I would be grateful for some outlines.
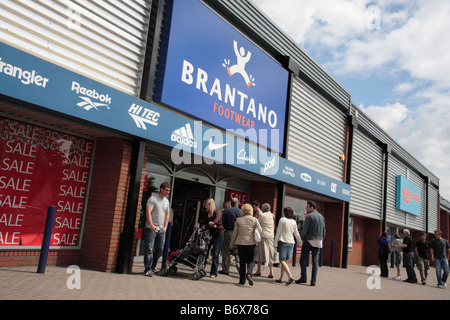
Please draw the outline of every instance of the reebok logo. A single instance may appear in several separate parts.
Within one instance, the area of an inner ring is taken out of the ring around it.
[[[171,141],[177,142],[181,144],[185,145],[189,147],[197,148],[197,142],[194,141],[194,138],[192,130],[190,124],[185,124],[184,126],[178,129],[174,130],[171,136]]]
[[[88,111],[94,108],[99,112],[99,107],[105,107],[110,110],[111,98],[108,94],[102,94],[98,93],[95,89],[90,89],[83,87],[77,82],[73,81],[71,87],[71,91],[74,91],[81,96],[78,97],[84,101],[77,103],[77,107],[78,106]],[[101,102],[96,102],[91,100],[91,98],[96,100]]]

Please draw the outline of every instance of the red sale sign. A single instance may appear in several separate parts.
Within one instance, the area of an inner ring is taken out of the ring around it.
[[[56,210],[50,246],[72,246],[76,245],[79,235],[84,204],[93,143],[91,140],[85,139],[17,121],[0,117],[0,246],[41,246],[48,206],[55,206]]]
[[[248,195],[247,193],[234,190],[230,190],[229,195],[230,198],[228,199],[230,200],[233,198],[237,198],[239,202],[239,205],[237,206],[241,207],[243,204],[247,203],[248,199]]]

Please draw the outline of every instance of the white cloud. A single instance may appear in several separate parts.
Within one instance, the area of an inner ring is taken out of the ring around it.
[[[405,105],[401,104],[397,102],[397,103],[380,106],[370,106],[365,109],[362,105],[361,107],[372,119],[384,129],[388,132],[395,133],[396,128],[398,128],[407,117],[410,112]]]
[[[402,94],[405,93],[412,91],[416,86],[414,83],[410,82],[405,82],[403,83],[398,84],[393,88],[393,92],[400,93]]]
[[[450,126],[450,38],[448,34],[450,29],[450,0],[379,0],[375,1],[363,0],[252,0],[264,12],[315,59],[336,78],[348,80],[364,78],[367,84],[372,77],[380,83],[392,84],[391,90],[386,84],[382,89],[374,86],[374,90],[382,90],[377,101],[361,101],[370,106],[362,109],[372,118],[408,151],[432,172],[440,178],[440,192],[445,197],[450,198]],[[373,4],[380,8],[380,29],[368,28],[373,18],[367,8]]]

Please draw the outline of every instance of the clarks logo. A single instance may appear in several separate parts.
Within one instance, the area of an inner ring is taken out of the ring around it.
[[[417,194],[406,188],[404,184],[402,187],[402,192],[404,199],[405,203],[409,205],[412,200],[415,204],[420,203],[420,195]]]

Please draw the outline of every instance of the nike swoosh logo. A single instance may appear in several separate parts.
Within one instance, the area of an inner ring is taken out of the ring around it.
[[[210,138],[209,143],[209,149],[212,150],[216,150],[224,147],[229,144],[216,144],[212,142],[212,138]]]

